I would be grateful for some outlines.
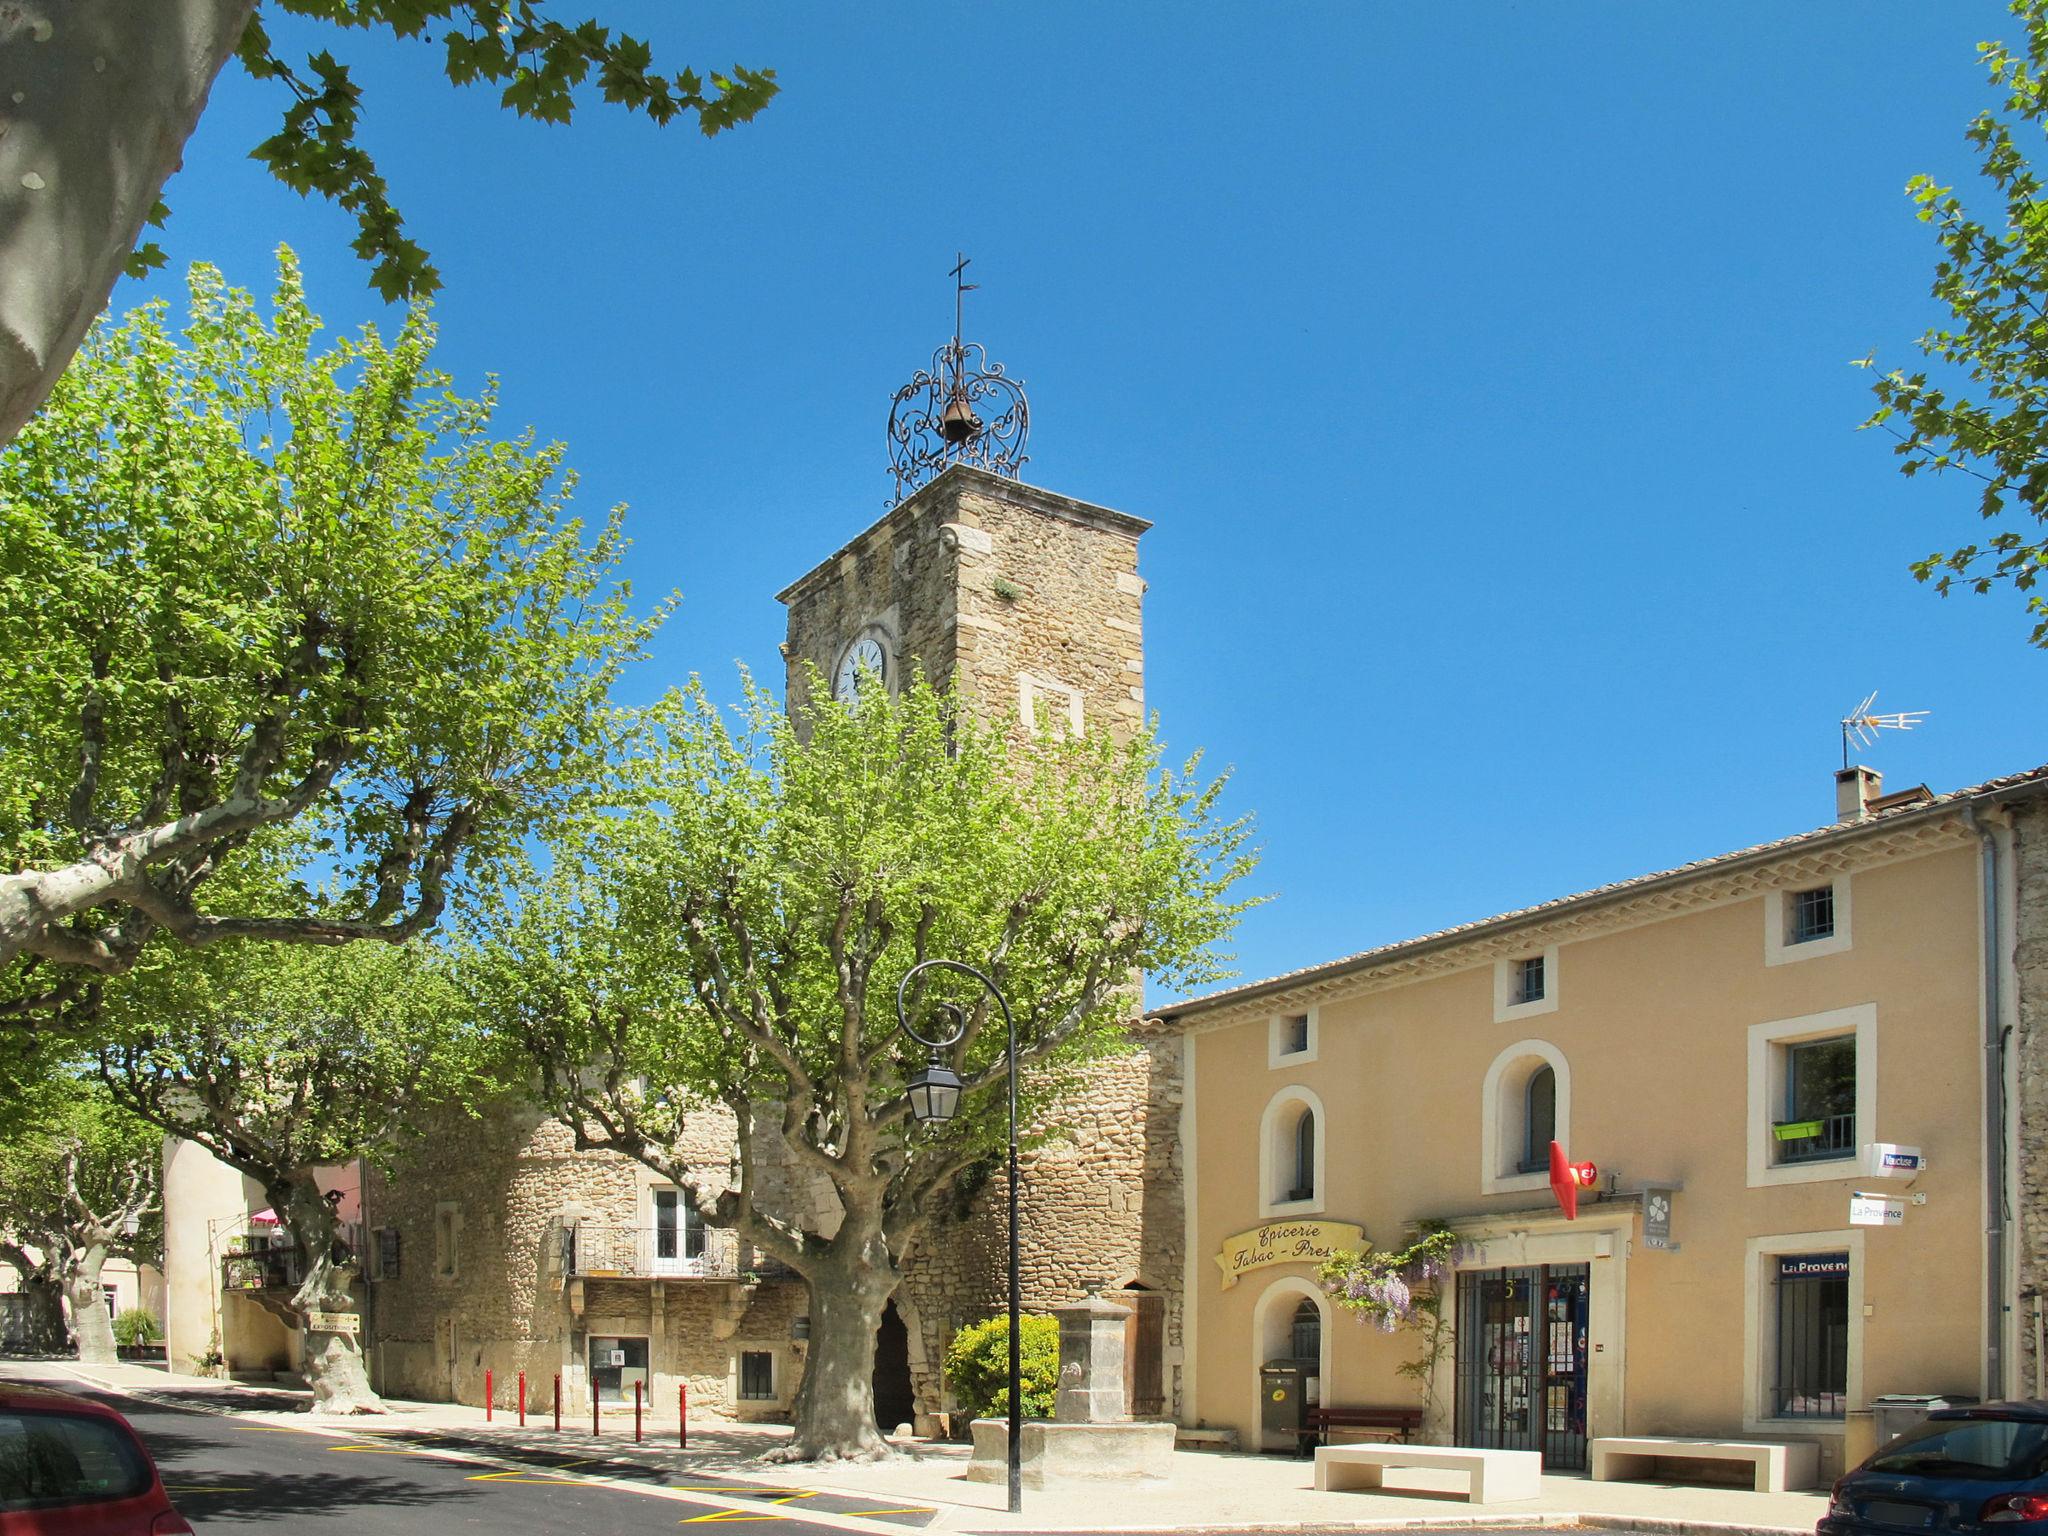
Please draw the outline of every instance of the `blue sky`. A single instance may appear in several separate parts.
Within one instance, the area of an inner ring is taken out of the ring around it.
[[[731,693],[737,661],[776,678],[780,588],[885,510],[887,399],[949,332],[953,251],[974,257],[967,329],[1030,387],[1033,483],[1146,517],[1148,695],[1171,745],[1234,767],[1233,805],[1256,812],[1266,853],[1236,966],[1251,978],[1814,826],[1831,818],[1838,718],[1867,693],[1932,718],[1869,755],[1890,784],[1951,788],[2048,761],[2038,699],[2047,668],[2014,597],[1938,599],[1906,573],[1911,559],[1976,536],[1970,481],[1901,481],[1882,438],[1853,430],[1871,406],[1857,357],[1904,363],[1929,320],[1932,244],[1901,193],[1910,174],[1969,177],[1963,126],[1987,98],[1973,44],[2016,29],[1993,3],[1393,4],[678,4],[587,0],[675,64],[775,66],[784,93],[755,123],[713,141],[595,106],[569,129],[529,125],[439,81],[434,48],[277,23],[280,43],[333,47],[365,87],[366,139],[443,276],[441,360],[468,386],[501,375],[505,424],[567,441],[587,513],[629,502],[636,587],[685,599],[635,686],[647,695],[694,670]],[[280,239],[300,250],[314,303],[336,326],[391,316],[367,289],[344,214],[286,192],[245,156],[282,110],[277,90],[228,73],[168,190],[172,271],[200,257],[259,287]],[[117,306],[168,285],[122,285]]]

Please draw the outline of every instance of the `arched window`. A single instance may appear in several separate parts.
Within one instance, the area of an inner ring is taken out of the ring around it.
[[[1549,1170],[1549,1146],[1557,1137],[1556,1112],[1556,1071],[1547,1063],[1538,1067],[1530,1076],[1525,1091],[1525,1136],[1520,1171],[1526,1173]]]
[[[1326,1197],[1327,1142],[1325,1109],[1315,1091],[1298,1083],[1279,1089],[1268,1102],[1261,1118],[1258,1149],[1258,1186],[1262,1216],[1316,1213]]]
[[[1321,1357],[1321,1313],[1314,1300],[1304,1297],[1294,1312],[1290,1328],[1290,1356],[1313,1372],[1319,1369]]]
[[[1314,1111],[1304,1106],[1294,1128],[1293,1165],[1293,1183],[1286,1197],[1289,1201],[1304,1201],[1315,1197],[1316,1142],[1316,1127]]]

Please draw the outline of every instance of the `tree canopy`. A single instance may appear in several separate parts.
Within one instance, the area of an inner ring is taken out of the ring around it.
[[[583,1145],[633,1155],[683,1188],[704,1183],[672,1153],[679,1123],[707,1102],[722,1105],[738,1125],[738,1189],[703,1190],[704,1212],[810,1282],[811,1344],[797,1407],[796,1455],[868,1455],[878,1450],[870,1387],[873,1338],[883,1307],[965,1171],[1004,1143],[1006,1073],[1003,1022],[989,995],[912,989],[911,1016],[928,1036],[941,1005],[957,1007],[965,1032],[941,1055],[966,1084],[958,1119],[922,1128],[913,1121],[904,1080],[928,1058],[897,1029],[896,987],[915,963],[938,956],[976,964],[1000,986],[1016,1015],[1023,1108],[1041,1135],[1057,1134],[1057,1095],[1086,1061],[1128,1047],[1139,970],[1174,988],[1218,975],[1216,950],[1244,904],[1229,893],[1250,862],[1246,825],[1217,815],[1218,784],[1164,766],[1152,736],[1023,739],[973,717],[918,678],[899,697],[872,686],[844,705],[816,687],[794,719],[758,689],[731,723],[695,683],[660,708],[630,804],[557,847],[549,878],[496,915],[463,964],[479,1012],[540,1068],[543,1098]],[[793,1216],[796,1190],[823,1192],[843,1215],[828,1235]]]
[[[1931,294],[1948,310],[1948,322],[1929,329],[1917,342],[1931,369],[1884,371],[1872,384],[1880,405],[1866,423],[1894,434],[1902,474],[1956,472],[1974,481],[1983,534],[1913,563],[1913,574],[1945,594],[1959,587],[1983,594],[2005,584],[2026,595],[2034,645],[2048,647],[2048,598],[2036,590],[2048,563],[2048,347],[2048,199],[2031,160],[2048,125],[2048,0],[2016,0],[2011,9],[2025,31],[2020,47],[1988,41],[1978,49],[2002,102],[1979,113],[1967,131],[1989,199],[1997,208],[1989,215],[1972,214],[1969,198],[1927,175],[1914,176],[1907,186],[1920,220],[1933,228],[1940,250]]]
[[[371,328],[325,345],[290,252],[282,252],[271,318],[204,264],[192,269],[190,319],[180,335],[160,302],[98,329],[40,415],[0,459],[0,801],[0,1019],[66,1017],[160,933],[194,946],[237,937],[323,944],[407,940],[436,922],[463,867],[487,867],[564,806],[613,749],[609,687],[658,620],[635,618],[616,570],[624,545],[617,508],[591,537],[566,509],[574,484],[559,446],[493,435],[494,390],[467,400],[430,366],[434,328],[418,307],[389,342]],[[238,863],[303,874],[303,880],[242,880],[236,903],[208,901]]]
[[[379,168],[360,140],[364,100],[347,64],[323,48],[300,60],[275,45],[271,23],[281,17],[429,42],[441,49],[443,72],[453,85],[495,88],[501,107],[543,122],[567,122],[590,95],[661,124],[692,117],[707,137],[753,117],[778,90],[772,70],[743,66],[702,74],[692,67],[663,71],[646,42],[591,19],[566,19],[549,0],[191,0],[175,5],[118,0],[23,0],[0,19],[0,126],[0,225],[0,408],[0,446],[36,408],[107,299],[120,272],[159,264],[163,255],[142,233],[167,215],[160,196],[198,122],[218,73],[232,55],[257,79],[279,82],[284,99],[280,127],[252,150],[287,187],[330,198],[357,219],[356,251],[370,264],[373,285],[388,299],[432,294],[440,282],[426,250],[408,235]]]

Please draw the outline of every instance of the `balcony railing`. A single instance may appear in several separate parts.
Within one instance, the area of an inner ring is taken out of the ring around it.
[[[223,1288],[238,1291],[294,1290],[305,1280],[306,1260],[304,1252],[280,1231],[276,1236],[254,1232],[238,1235],[221,1259]],[[361,1253],[359,1228],[353,1223],[343,1223],[337,1229],[337,1245],[347,1251],[352,1260]]]
[[[1849,1113],[1798,1121],[1777,1122],[1774,1129],[1778,1150],[1778,1162],[1782,1164],[1851,1157],[1856,1151],[1855,1115]]]
[[[739,1280],[772,1267],[751,1246],[741,1242],[736,1231],[728,1228],[698,1228],[687,1230],[628,1227],[586,1222],[560,1231],[560,1272],[567,1276]]]

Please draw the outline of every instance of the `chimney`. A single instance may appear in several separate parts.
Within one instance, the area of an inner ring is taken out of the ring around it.
[[[1871,813],[1871,804],[1881,797],[1882,789],[1882,776],[1877,770],[1859,764],[1837,771],[1837,823],[1850,823],[1867,819]]]

